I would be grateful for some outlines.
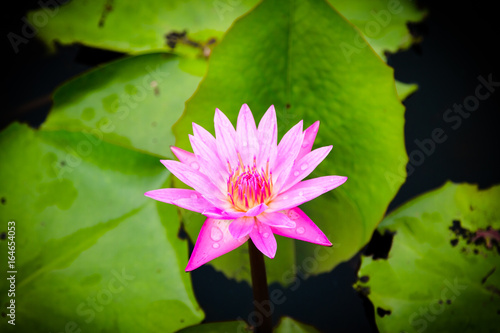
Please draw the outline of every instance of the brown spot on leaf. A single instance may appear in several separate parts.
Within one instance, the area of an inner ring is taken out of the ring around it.
[[[181,40],[186,39],[187,31],[185,30],[180,32],[178,31],[172,31],[166,34],[165,36],[167,45],[172,49],[176,47],[177,43]]]
[[[101,28],[104,26],[106,19],[108,15],[113,9],[113,0],[107,0],[105,4],[98,23],[98,27]]]
[[[359,279],[359,281],[363,283],[367,283],[369,280],[369,276],[361,276]]]
[[[496,268],[497,267],[493,267],[483,278],[481,281],[481,284],[484,284],[491,275],[495,272]]]
[[[452,222],[452,226],[448,228],[454,233],[454,234],[468,240],[470,237],[470,231],[466,229],[461,226],[461,222],[458,220],[453,220]]]
[[[500,289],[492,285],[488,285],[487,287],[486,285],[486,289],[495,294],[499,296],[500,296]]]
[[[390,310],[386,310],[379,307],[377,307],[377,314],[381,317],[385,317],[383,316],[390,315],[392,312]]]
[[[461,222],[458,220],[453,220],[452,225],[448,228],[455,234],[456,238],[449,241],[453,247],[458,243],[459,238],[466,240],[467,244],[473,244],[479,246],[484,245],[490,251],[494,246],[500,254],[500,230],[492,229],[490,225],[485,229],[478,229],[477,231],[473,232],[461,226]],[[467,253],[471,253],[472,251],[476,254],[480,253],[476,250],[466,249],[465,247],[461,249],[461,252]]]
[[[202,55],[207,59],[210,55],[213,47],[216,43],[216,38],[210,38],[205,42],[198,42],[191,39],[187,36],[187,31],[185,30],[183,31],[171,31],[165,35],[166,40],[166,44],[172,49],[173,49],[180,43],[196,48],[200,49]]]
[[[483,242],[485,243],[487,248],[490,249],[493,247],[493,242],[500,243],[500,232],[491,228],[491,226],[486,229],[487,230],[479,229],[477,230],[473,237],[471,241],[475,243],[476,244],[480,244]]]
[[[358,293],[363,296],[368,296],[370,293],[370,287],[362,286],[358,284],[355,288]]]

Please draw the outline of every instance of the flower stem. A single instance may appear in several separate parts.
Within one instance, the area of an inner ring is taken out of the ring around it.
[[[253,293],[256,318],[256,322],[255,333],[272,333],[272,315],[270,305],[264,257],[262,253],[255,246],[251,239],[248,240],[249,246],[249,251],[251,271]],[[266,304],[270,311],[265,311]]]

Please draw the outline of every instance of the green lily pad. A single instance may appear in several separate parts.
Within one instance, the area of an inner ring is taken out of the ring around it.
[[[49,45],[56,41],[62,44],[80,43],[88,46],[128,53],[135,53],[147,51],[168,51],[166,35],[172,32],[182,33],[187,30],[187,39],[204,45],[212,38],[219,39],[237,17],[248,11],[256,4],[257,0],[245,0],[233,1],[223,0],[207,1],[201,0],[179,1],[164,1],[160,0],[148,1],[146,5],[129,0],[97,0],[90,3],[83,0],[75,0],[56,8],[46,8],[28,13],[28,19],[37,31],[39,37]],[[175,51],[187,55],[200,55],[202,50],[178,41]]]
[[[138,151],[163,157],[173,157],[169,147],[175,140],[171,127],[182,113],[185,101],[189,98],[199,83],[206,69],[206,61],[182,59],[176,56],[164,53],[156,53],[129,57],[95,69],[76,78],[62,86],[54,93],[54,105],[46,121],[41,128],[46,131],[62,130],[85,133],[97,142],[103,141]]]
[[[365,290],[369,289],[369,296],[379,314],[376,319],[380,332],[492,332],[498,329],[498,312],[500,307],[500,213],[497,206],[500,201],[500,185],[484,190],[478,190],[475,185],[447,183],[442,187],[414,199],[390,214],[380,225],[379,229],[382,233],[395,232],[390,252],[387,260],[381,259],[364,258],[359,274],[363,278],[357,287]]]
[[[369,241],[371,234],[383,217],[387,207],[407,175],[400,165],[406,165],[407,157],[404,145],[404,108],[400,103],[394,85],[393,71],[368,47],[362,49],[358,57],[348,63],[340,48],[340,43],[356,38],[360,34],[325,1],[311,1],[291,2],[283,0],[270,0],[263,2],[247,15],[236,21],[211,56],[208,72],[194,96],[187,102],[185,112],[174,128],[179,148],[190,150],[188,135],[191,131],[191,121],[199,124],[214,134],[213,117],[215,108],[219,108],[235,123],[241,104],[248,103],[256,119],[260,119],[270,105],[276,105],[279,134],[283,134],[302,118],[306,127],[318,120],[322,121],[314,147],[333,145],[333,150],[312,176],[341,175],[350,177],[346,184],[304,205],[303,208],[336,246],[332,248],[319,248],[315,245],[279,237],[278,251],[274,260],[268,262],[268,280],[290,284],[297,270],[305,271],[304,275],[330,271],[339,263],[350,258]],[[238,280],[250,280],[246,245],[211,262],[215,268]],[[189,213],[184,218],[187,231],[194,241],[203,221],[203,216]],[[396,179],[386,179],[387,174],[397,174]]]
[[[405,49],[419,40],[410,34],[407,27],[407,22],[419,22],[427,15],[426,11],[418,9],[415,1],[409,0],[366,0],[358,1],[328,0],[343,16],[359,29],[363,36],[376,53],[385,59],[385,51],[393,53],[399,50]],[[351,40],[342,41],[340,45],[345,56],[350,60],[360,54],[360,49],[366,47],[366,44],[361,42],[360,38],[357,37]]]
[[[0,281],[1,303],[8,304],[15,299],[15,326],[8,324],[9,316],[0,325],[1,332],[39,332],[114,331],[127,332],[174,331],[200,322],[204,317],[194,297],[189,276],[183,272],[187,262],[187,243],[177,237],[179,224],[175,208],[158,204],[143,196],[144,191],[164,185],[169,175],[155,157],[102,141],[96,141],[84,133],[60,131],[36,131],[15,123],[0,133],[1,160],[0,175],[2,180],[0,214],[0,232],[7,232],[7,221],[15,221],[15,239],[0,239],[0,254],[7,259],[8,242],[15,241],[15,264],[9,269],[15,271],[15,295],[8,295],[9,282],[5,277]]]
[[[418,85],[416,84],[403,83],[403,82],[396,81],[396,89],[399,97],[401,101],[405,100],[405,99],[418,90]]]
[[[282,317],[278,325],[273,332],[278,333],[320,333],[317,329],[312,326],[304,324],[293,319],[289,317]]]
[[[242,321],[230,321],[226,322],[218,322],[202,324],[189,327],[181,330],[176,333],[222,333],[243,332],[250,331],[247,324]]]

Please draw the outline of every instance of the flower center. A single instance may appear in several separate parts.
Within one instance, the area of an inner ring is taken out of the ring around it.
[[[246,211],[262,203],[268,203],[273,187],[271,174],[269,171],[269,161],[266,166],[266,171],[263,167],[259,171],[256,165],[256,161],[255,157],[252,166],[245,166],[242,161],[241,157],[239,155],[239,165],[233,171],[228,162],[228,167],[230,175],[227,184],[227,189],[228,195],[234,207],[241,211]]]

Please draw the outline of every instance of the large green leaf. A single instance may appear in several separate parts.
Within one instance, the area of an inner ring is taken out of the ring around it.
[[[54,95],[54,105],[47,120],[42,126],[42,130],[62,130],[87,133],[98,141],[104,141],[139,151],[160,156],[172,156],[169,147],[175,140],[171,129],[172,125],[182,113],[185,101],[192,95],[206,69],[206,61],[182,59],[165,53],[156,53],[129,57],[95,69],[67,83],[57,90]]]
[[[243,0],[235,1],[221,0],[209,1],[199,0],[181,1],[177,0],[171,1],[158,0],[150,1],[145,4],[130,0],[97,0],[90,2],[82,0],[75,0],[56,8],[50,9],[45,8],[29,13],[28,18],[38,32],[38,36],[50,45],[55,41],[65,44],[78,42],[85,45],[128,53],[135,53],[145,51],[152,51],[169,50],[166,41],[165,35],[171,32],[180,32],[187,30],[187,36],[190,40],[200,43],[204,43],[213,38],[219,39],[236,18],[252,8],[257,0]],[[199,50],[178,42],[177,52],[191,54],[200,54]]]
[[[322,121],[315,146],[333,145],[333,151],[317,169],[313,176],[337,174],[350,177],[347,183],[302,207],[336,246],[319,255],[316,245],[280,238],[276,258],[268,263],[268,280],[290,283],[297,265],[306,275],[329,271],[339,263],[350,258],[368,242],[374,229],[382,218],[389,203],[404,180],[405,172],[398,167],[407,160],[404,144],[404,110],[396,93],[392,70],[368,47],[362,49],[357,57],[348,62],[340,49],[340,43],[358,37],[358,32],[326,2],[318,0],[290,2],[283,0],[269,0],[262,3],[250,13],[236,22],[212,54],[207,74],[193,97],[188,101],[185,112],[174,128],[178,147],[189,149],[188,135],[191,131],[191,122],[196,122],[213,133],[213,118],[215,107],[220,108],[234,123],[241,105],[247,102],[258,120],[270,105],[274,104],[277,110],[279,131],[281,135],[302,118],[306,127],[318,120]],[[231,277],[250,280],[245,245],[237,250],[213,261],[214,266]],[[194,241],[204,219],[200,215],[189,213],[185,218],[187,231]],[[387,173],[400,175],[391,181],[386,180]]]
[[[493,332],[498,330],[498,312],[500,308],[500,246],[500,213],[498,206],[500,199],[500,185],[486,190],[479,190],[473,185],[448,183],[442,187],[419,197],[404,205],[389,215],[381,224],[379,228],[382,233],[387,231],[395,232],[388,260],[364,258],[359,274],[366,283],[360,283],[361,288],[369,287],[369,297],[379,312],[390,311],[389,315],[381,316],[377,314],[376,319],[380,332],[422,332],[427,329],[431,332]],[[491,242],[495,238],[498,243]]]
[[[185,328],[176,333],[222,333],[243,332],[252,330],[248,326],[248,324],[242,321],[232,321],[228,322],[219,322],[197,325]],[[296,321],[289,317],[283,317],[278,324],[272,331],[276,333],[318,333],[320,332],[313,327]]]
[[[8,296],[9,285],[3,273],[0,288],[2,305],[15,298],[16,312],[16,326],[9,325],[5,319],[1,324],[1,331],[37,332],[86,331],[111,331],[130,332],[173,331],[199,322],[204,317],[193,296],[189,276],[183,272],[187,261],[187,244],[177,237],[179,225],[174,207],[158,204],[143,196],[144,191],[163,186],[168,175],[156,158],[101,141],[96,141],[82,133],[35,131],[23,125],[13,124],[0,134],[0,176],[2,180],[0,213],[1,231],[7,231],[7,221],[15,221],[15,266],[10,269],[17,271],[15,296]],[[3,258],[7,258],[8,238],[0,242],[0,252]]]
[[[319,333],[319,331],[313,327],[296,321],[289,317],[282,317],[278,325],[273,332],[278,333]]]
[[[385,51],[394,52],[408,47],[418,40],[409,33],[407,26],[407,22],[419,22],[425,17],[426,12],[418,9],[414,0],[364,0],[358,1],[332,0],[328,0],[340,13],[360,30],[373,50],[383,58]],[[340,45],[345,56],[350,60],[360,54],[359,50],[367,45],[361,42],[357,36],[355,39],[343,41]]]
[[[396,82],[396,89],[398,93],[398,95],[401,101],[405,100],[406,98],[412,94],[418,89],[418,85],[416,84],[410,84],[397,81]]]
[[[225,333],[242,332],[246,332],[246,331],[250,332],[250,329],[246,323],[242,321],[230,321],[226,322],[218,322],[202,324],[189,327],[182,329],[176,333]]]

